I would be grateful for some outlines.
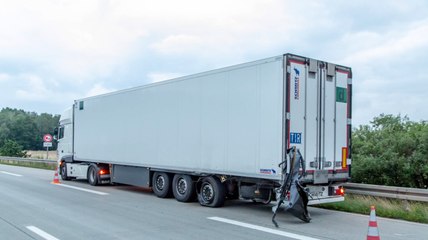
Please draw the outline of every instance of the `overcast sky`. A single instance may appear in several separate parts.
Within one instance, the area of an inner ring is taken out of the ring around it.
[[[428,0],[327,1],[241,0],[190,1],[140,0],[132,1],[120,0],[80,1],[40,0],[36,1],[0,0],[0,108],[9,107],[30,111],[58,114],[71,105],[74,99],[142,85],[153,82],[278,55],[289,52],[349,66],[353,68],[353,125],[366,124],[381,113],[408,115],[413,121],[428,120]]]

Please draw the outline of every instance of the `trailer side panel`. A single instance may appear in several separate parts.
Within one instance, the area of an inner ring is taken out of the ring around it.
[[[278,164],[281,160],[283,139],[282,133],[283,125],[283,78],[282,57],[277,57],[218,70],[105,95],[78,100],[75,104],[75,147],[75,159],[83,161],[98,162],[195,172],[218,173],[263,178],[280,179]]]

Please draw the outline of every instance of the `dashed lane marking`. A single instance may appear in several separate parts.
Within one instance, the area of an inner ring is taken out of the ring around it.
[[[246,223],[228,219],[219,217],[208,217],[208,219],[221,222],[230,224],[242,227],[260,231],[277,235],[291,238],[299,240],[318,240],[320,239],[305,236],[288,232],[278,230],[260,226]]]
[[[59,239],[40,229],[34,226],[27,226],[26,228],[43,238],[47,240],[59,240]]]
[[[23,175],[12,173],[4,171],[0,171],[1,173],[9,175],[18,177],[22,177]]]
[[[109,193],[97,191],[84,188],[82,188],[74,186],[63,184],[54,184],[54,185],[63,187],[68,188],[69,188],[82,191],[91,193],[101,195],[108,195]]]

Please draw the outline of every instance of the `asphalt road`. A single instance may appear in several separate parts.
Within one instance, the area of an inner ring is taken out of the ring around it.
[[[195,240],[204,239],[218,240],[223,239],[300,239],[304,240],[319,239],[340,239],[353,240],[366,238],[369,219],[368,215],[351,214],[314,208],[309,208],[312,218],[311,223],[306,223],[286,213],[281,213],[277,218],[280,228],[275,228],[271,222],[270,206],[239,200],[227,202],[223,208],[203,208],[197,203],[181,203],[173,199],[160,199],[147,190],[129,186],[106,186],[94,187],[82,181],[63,182],[59,185],[51,184],[55,172],[46,170],[0,165],[0,239],[64,239],[191,239]],[[428,225],[381,218],[377,218],[381,239],[428,239]]]

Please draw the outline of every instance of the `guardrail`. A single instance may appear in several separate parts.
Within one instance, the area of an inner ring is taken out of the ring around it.
[[[55,165],[58,163],[54,160],[44,159],[26,158],[10,157],[3,156],[0,156],[0,161],[5,161],[9,163],[20,162],[37,163],[44,163],[50,165]]]
[[[406,200],[415,201],[428,202],[428,189],[408,188],[402,187],[388,186],[367,184],[349,183],[345,183],[344,186],[346,190],[345,192],[355,194],[389,198]]]

